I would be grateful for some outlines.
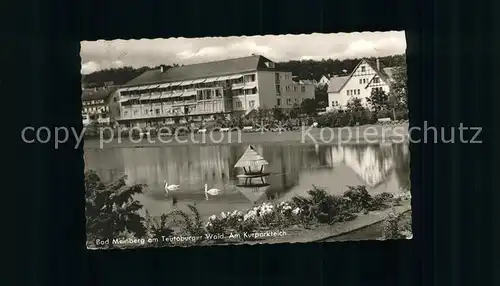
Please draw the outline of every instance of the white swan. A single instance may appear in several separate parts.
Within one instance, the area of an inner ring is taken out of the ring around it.
[[[209,190],[208,191],[208,186],[209,185],[205,184],[205,195],[207,200],[208,200],[208,196],[209,194],[213,196],[218,195],[222,192],[218,189],[213,188]]]
[[[164,183],[164,185],[165,183],[164,188],[167,194],[168,194],[169,191],[176,191],[180,189],[180,186],[178,185],[168,185],[167,181],[165,179]]]

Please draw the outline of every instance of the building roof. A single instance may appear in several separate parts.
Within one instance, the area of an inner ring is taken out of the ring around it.
[[[332,93],[334,93],[339,92],[344,85],[350,77],[351,76],[340,76],[336,77],[332,77],[329,82],[328,84],[328,88],[327,92]]]
[[[159,69],[146,71],[137,77],[125,84],[124,87],[140,85],[161,83],[196,79],[206,77],[211,77],[227,75],[254,71],[259,70],[278,70],[278,69],[269,68],[264,64],[267,62],[272,62],[272,61],[260,55],[252,55],[252,56],[216,61],[168,68],[163,72]]]
[[[113,88],[104,88],[95,90],[93,89],[86,89],[82,91],[82,100],[85,101],[94,100],[107,99],[117,88],[115,87],[111,87]]]
[[[241,167],[259,167],[263,165],[267,165],[269,164],[261,155],[257,153],[253,147],[254,146],[249,145],[247,149],[235,165],[234,168]]]
[[[328,85],[328,93],[335,93],[339,92],[351,77],[363,61],[370,65],[380,78],[386,82],[390,79],[394,70],[394,67],[384,67],[382,63],[379,62],[380,69],[381,70],[377,69],[377,64],[376,60],[368,59],[362,59],[356,66],[353,70],[349,76],[336,77],[332,77]],[[369,85],[373,79],[368,82],[368,86]]]
[[[302,84],[313,85],[317,84],[317,81],[313,79],[314,80],[301,80]]]
[[[376,72],[383,80],[388,80],[389,78],[388,74],[383,70],[386,68],[379,60],[379,63],[380,69],[377,69],[377,64],[376,60],[368,59],[364,59]]]

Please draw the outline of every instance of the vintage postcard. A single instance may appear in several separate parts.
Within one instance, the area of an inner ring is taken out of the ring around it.
[[[82,76],[82,121],[84,129],[85,188],[87,249],[226,245],[239,244],[328,242],[354,240],[408,239],[412,237],[411,220],[410,165],[408,118],[405,32],[401,31],[327,34],[273,35],[238,37],[180,38],[81,42]]]

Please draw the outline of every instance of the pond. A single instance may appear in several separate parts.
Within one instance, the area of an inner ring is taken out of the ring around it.
[[[86,168],[94,169],[106,181],[111,181],[122,175],[126,175],[128,184],[142,183],[147,185],[144,193],[136,197],[151,215],[158,216],[176,209],[185,209],[188,204],[195,204],[204,218],[217,213],[249,208],[255,203],[270,200],[287,200],[297,195],[306,195],[313,185],[320,187],[333,194],[342,194],[348,186],[365,185],[371,194],[401,192],[410,188],[410,157],[408,144],[369,144],[339,145],[255,144],[254,149],[270,163],[264,169],[271,174],[265,179],[268,186],[247,188],[238,187],[237,175],[243,172],[233,167],[248,147],[247,145],[224,145],[192,145],[162,146],[147,148],[119,148],[85,149]],[[205,197],[204,184],[221,191],[219,195]],[[179,190],[166,194],[163,181],[180,186]]]

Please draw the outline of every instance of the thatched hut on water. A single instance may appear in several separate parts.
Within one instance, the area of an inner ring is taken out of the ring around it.
[[[245,185],[251,184],[251,179],[256,178],[261,178],[261,183],[259,183],[260,186],[267,185],[262,177],[268,176],[269,173],[264,172],[264,166],[270,164],[250,145],[234,166],[236,168],[243,168],[244,173],[237,176],[238,178],[245,179]]]

